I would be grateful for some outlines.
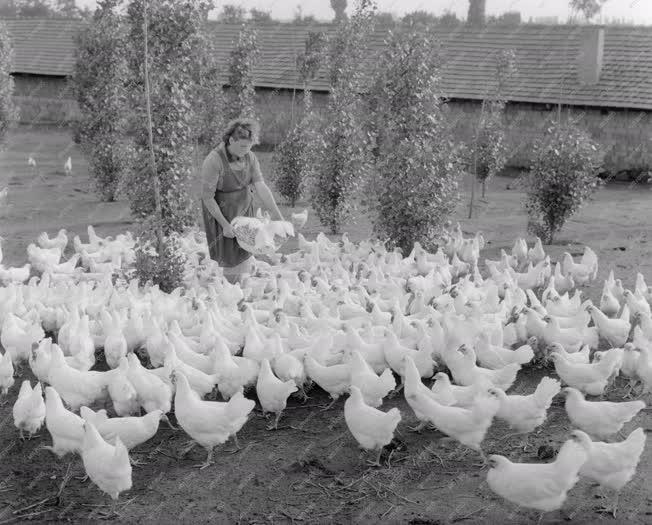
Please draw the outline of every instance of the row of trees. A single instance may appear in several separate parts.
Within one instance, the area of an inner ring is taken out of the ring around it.
[[[496,144],[501,112],[500,87],[482,112],[474,142],[464,145],[452,142],[447,111],[440,98],[437,73],[440,57],[434,33],[417,27],[390,35],[384,54],[370,73],[374,80],[368,93],[362,97],[364,43],[375,22],[375,6],[371,0],[360,0],[353,16],[341,20],[335,35],[329,42],[323,34],[311,34],[297,63],[305,88],[323,63],[328,70],[331,90],[327,109],[320,118],[312,109],[310,91],[304,90],[304,111],[275,155],[276,185],[293,203],[303,190],[323,224],[334,232],[355,215],[363,194],[374,213],[374,230],[406,251],[417,240],[430,247],[458,200],[458,184],[466,172],[482,181],[501,168],[501,151],[484,146]],[[169,291],[181,283],[183,261],[176,237],[194,222],[191,182],[194,149],[213,147],[225,119],[238,115],[255,116],[253,70],[259,51],[255,29],[245,24],[233,49],[228,71],[230,90],[223,94],[219,69],[205,23],[212,4],[203,0],[128,0],[127,18],[116,15],[121,0],[100,0],[91,25],[79,37],[73,87],[83,115],[75,135],[89,158],[100,196],[109,201],[123,192],[128,197],[133,214],[143,220],[137,252],[137,270],[142,280],[150,279]],[[498,59],[497,78],[499,83],[511,66],[509,56]],[[541,208],[532,204],[528,208],[547,219]]]
[[[368,75],[372,80],[366,94],[362,95],[361,78],[365,70],[364,43],[375,22],[373,3],[362,0],[351,19],[342,23],[331,42],[309,35],[304,54],[312,57],[313,63],[322,61],[329,73],[330,91],[328,106],[321,119],[316,117],[308,104],[303,115],[276,150],[275,161],[276,188],[293,205],[303,195],[307,197],[322,223],[335,233],[356,213],[356,206],[366,201],[373,218],[375,232],[405,250],[416,240],[427,246],[433,244],[441,227],[459,202],[458,185],[466,173],[472,181],[469,219],[474,209],[475,181],[484,183],[503,169],[509,156],[506,134],[504,86],[516,69],[516,57],[513,50],[496,54],[495,83],[483,101],[472,139],[462,144],[451,140],[449,109],[441,102],[438,78],[440,55],[434,29],[414,26],[406,31],[391,33],[382,56]],[[530,178],[523,181],[529,189],[525,207],[530,218],[529,229],[549,242],[565,221],[597,187],[601,155],[589,136],[574,125],[560,120],[548,130],[537,145]],[[322,41],[322,51],[315,52],[314,43]]]
[[[58,18],[90,18],[92,14],[91,10],[87,7],[77,7],[75,0],[4,0],[0,2],[0,18],[31,17]]]

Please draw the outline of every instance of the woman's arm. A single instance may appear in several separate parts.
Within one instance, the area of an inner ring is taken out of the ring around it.
[[[284,219],[276,203],[273,195],[271,191],[264,181],[253,182],[254,188],[257,194],[267,209],[272,211],[274,216],[273,218],[276,220],[284,220]]]

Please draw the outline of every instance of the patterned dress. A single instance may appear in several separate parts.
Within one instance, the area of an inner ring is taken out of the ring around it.
[[[223,142],[209,153],[202,166],[202,178],[214,177],[216,181],[216,189],[214,198],[226,220],[230,222],[235,216],[254,216],[253,197],[253,183],[263,180],[258,160],[253,152],[247,153],[240,162],[230,162]],[[241,266],[250,258],[251,254],[239,246],[236,239],[224,237],[222,227],[210,213],[202,201],[203,217],[210,257],[224,268],[234,269]]]

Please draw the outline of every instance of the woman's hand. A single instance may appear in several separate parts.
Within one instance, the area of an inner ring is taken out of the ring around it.
[[[224,237],[229,238],[234,238],[235,234],[234,230],[230,224],[226,224],[228,225],[223,226],[223,233]]]

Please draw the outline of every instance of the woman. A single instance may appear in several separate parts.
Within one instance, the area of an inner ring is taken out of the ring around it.
[[[253,260],[251,254],[239,246],[230,223],[235,216],[254,216],[254,192],[258,195],[264,206],[271,211],[272,219],[283,220],[272,193],[264,181],[258,160],[250,148],[258,142],[259,125],[255,120],[247,118],[238,118],[228,123],[222,137],[222,143],[208,154],[203,163],[201,172],[202,180],[202,209],[210,256],[223,267],[225,277],[231,282],[238,280],[241,274],[251,272]]]

